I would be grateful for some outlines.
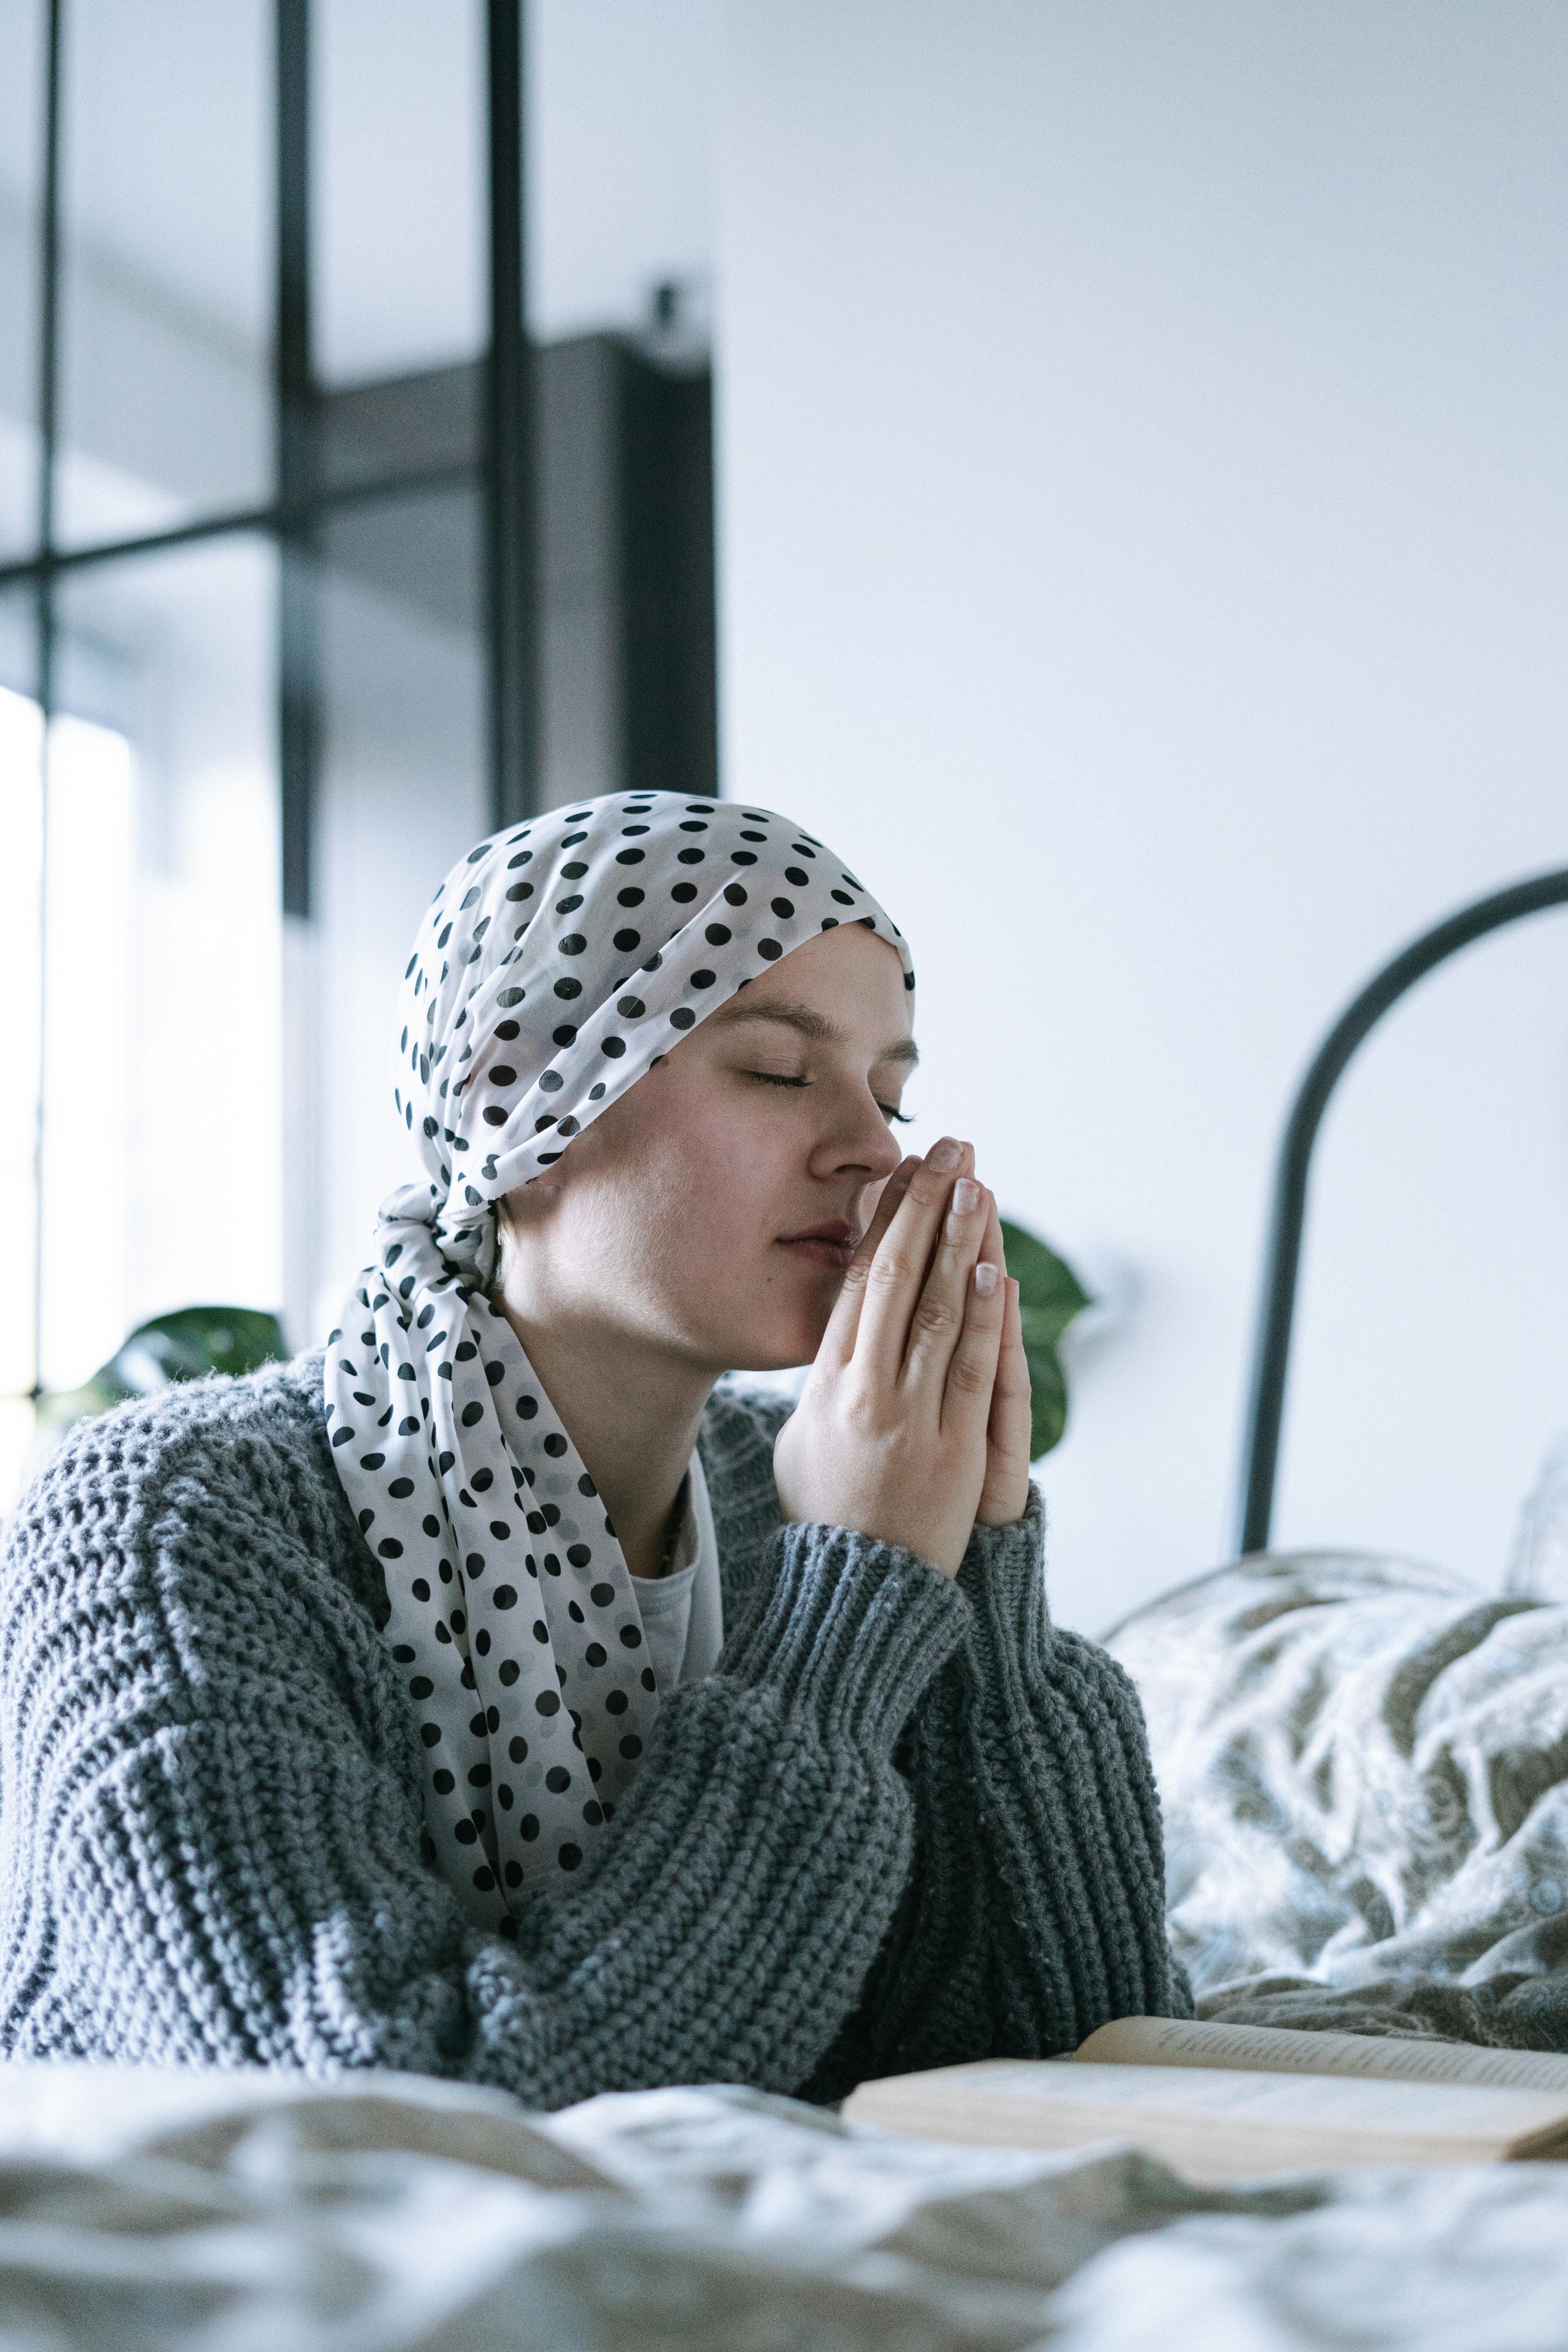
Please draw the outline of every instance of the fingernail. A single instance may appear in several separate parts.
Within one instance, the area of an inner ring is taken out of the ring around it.
[[[980,1204],[981,1188],[973,1179],[960,1178],[953,1188],[952,1207],[955,1213],[963,1214],[973,1213]]]
[[[950,1172],[960,1164],[962,1154],[961,1145],[952,1138],[943,1138],[932,1147],[928,1156],[929,1165],[938,1172]]]
[[[987,1297],[994,1293],[998,1279],[998,1268],[989,1262],[980,1262],[975,1265],[973,1277],[976,1293],[983,1297]]]

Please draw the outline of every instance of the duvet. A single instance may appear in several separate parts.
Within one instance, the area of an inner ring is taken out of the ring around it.
[[[1213,1571],[1138,1612],[1106,1642],[1140,1685],[1166,1822],[1169,1926],[1205,2017],[1442,2037],[1568,2052],[1568,1606],[1520,1591],[1484,1594],[1446,1570],[1384,1556],[1309,1552],[1262,1556]]]

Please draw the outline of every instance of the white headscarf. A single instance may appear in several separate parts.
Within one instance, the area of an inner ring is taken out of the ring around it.
[[[328,1343],[324,1380],[332,1455],[366,1541],[384,1566],[392,1611],[385,1635],[415,1703],[427,1759],[426,1822],[436,1861],[477,1925],[512,1936],[526,1882],[578,1866],[634,1775],[659,1704],[631,1577],[591,1478],[503,1313],[488,1297],[498,1262],[495,1202],[562,1157],[565,1145],[703,1018],[798,944],[837,923],[862,922],[897,948],[913,989],[908,950],[881,908],[824,845],[772,813],[661,793],[607,796],[490,836],[451,870],[422,923],[399,996],[395,1101],[428,1176],[382,1203],[374,1255]]]

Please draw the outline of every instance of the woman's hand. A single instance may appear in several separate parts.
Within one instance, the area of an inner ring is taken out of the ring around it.
[[[994,1526],[1009,1525],[1021,1517],[1028,1503],[1032,1425],[1030,1377],[1022,1340],[1019,1286],[1016,1279],[1007,1278],[1005,1318],[989,1421],[985,1477],[975,1517],[979,1523]],[[1000,1266],[1005,1264],[1000,1223],[994,1200],[981,1255]]]
[[[843,1526],[916,1552],[951,1575],[956,1573],[983,1502],[995,1520],[1020,1515],[1027,1492],[1027,1377],[1017,1336],[1016,1286],[1005,1277],[994,1202],[973,1180],[971,1148],[944,1138],[922,1161],[906,1162],[891,1179],[849,1270],[798,1405],[775,1441],[774,1465],[781,1503],[787,1518]]]

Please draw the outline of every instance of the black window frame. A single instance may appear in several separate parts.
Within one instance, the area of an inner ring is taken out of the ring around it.
[[[31,588],[36,635],[35,696],[46,724],[56,709],[57,582],[65,574],[231,535],[262,533],[279,547],[279,742],[284,911],[306,919],[312,911],[310,852],[319,751],[319,693],[313,622],[313,542],[324,520],[343,509],[447,488],[479,487],[483,503],[488,779],[491,824],[498,828],[534,814],[538,799],[538,641],[533,360],[526,327],[524,0],[486,0],[488,156],[489,310],[482,446],[477,459],[381,472],[366,482],[323,483],[319,472],[321,391],[313,370],[310,178],[310,0],[275,0],[275,113],[274,496],[266,504],[210,513],[163,530],[61,549],[56,532],[59,423],[61,137],[65,0],[45,0],[42,174],[38,215],[37,525],[32,551],[0,564],[0,589]]]
[[[277,700],[282,912],[306,921],[313,916],[312,851],[321,742],[317,550],[322,527],[335,513],[439,489],[477,488],[482,500],[488,792],[491,828],[526,821],[539,806],[539,641],[534,360],[526,327],[524,0],[486,0],[489,299],[482,430],[478,456],[340,484],[321,478],[322,394],[313,365],[310,215],[310,0],[274,0],[275,264],[273,342],[274,487],[268,503],[213,512],[160,530],[60,548],[56,533],[59,436],[62,124],[67,0],[40,0],[44,26],[36,371],[37,434],[37,530],[31,552],[0,564],[0,590],[30,591],[34,630],[34,695],[42,718],[39,786],[45,799],[44,858],[47,865],[48,723],[58,709],[58,583],[67,575],[209,541],[260,533],[279,551]],[[39,1401],[43,1252],[35,1251],[31,1402]],[[35,1145],[35,1192],[41,1192],[43,1103],[39,1102]]]

